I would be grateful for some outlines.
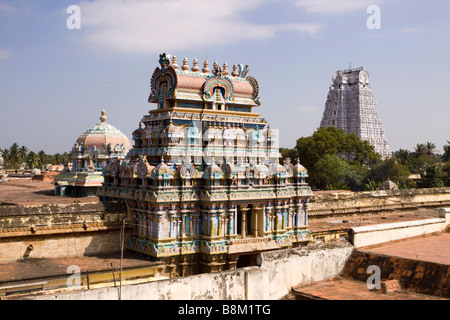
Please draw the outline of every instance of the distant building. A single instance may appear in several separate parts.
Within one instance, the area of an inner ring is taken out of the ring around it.
[[[231,73],[225,63],[222,68],[215,62],[211,73],[206,60],[201,70],[196,59],[190,69],[186,57],[180,69],[175,56],[170,62],[168,55],[162,54],[159,61],[161,66],[155,69],[151,81],[151,92],[148,101],[155,104],[156,108],[143,117],[138,129],[133,132],[134,146],[125,162],[112,161],[105,169],[105,184],[97,192],[102,200],[125,201],[129,211],[128,222],[132,228],[128,249],[157,258],[165,262],[170,273],[181,275],[225,270],[247,265],[256,264],[257,252],[307,244],[309,240],[307,209],[312,192],[305,180],[308,172],[298,161],[293,165],[288,159],[283,165],[279,164],[280,154],[277,145],[278,135],[254,110],[260,106],[258,81],[252,76],[247,75],[248,66],[234,65]]]
[[[368,141],[382,157],[384,159],[392,155],[381,121],[373,91],[370,86],[369,75],[363,67],[354,69],[337,71],[332,79],[333,83],[329,90],[324,112],[320,127],[328,127],[333,126],[337,128],[342,129],[347,133],[354,133],[362,140]]]
[[[3,170],[3,168],[6,162],[5,161],[2,154],[3,152],[0,148],[0,182],[5,181],[7,181],[7,179],[6,179],[8,175]]]
[[[121,162],[125,157],[131,148],[131,144],[128,138],[122,132],[106,122],[107,118],[103,109],[100,119],[101,122],[86,130],[76,141],[72,149],[72,167],[67,166],[61,173],[54,178],[55,194],[63,196],[67,195],[74,196],[95,196],[97,188],[103,184],[104,179],[102,173],[103,170],[112,160]]]

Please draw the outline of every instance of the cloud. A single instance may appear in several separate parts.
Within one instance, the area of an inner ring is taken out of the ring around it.
[[[415,27],[406,27],[402,29],[401,28],[400,32],[406,34],[419,34],[423,32],[423,30],[419,28]]]
[[[267,0],[229,0],[225,1],[211,0],[154,0],[150,1],[138,0],[97,0],[92,2],[81,2],[81,27],[87,33],[85,40],[92,44],[99,45],[113,50],[137,53],[158,53],[162,50],[168,52],[207,45],[231,44],[246,40],[257,40],[271,38],[281,31],[292,31],[314,36],[321,28],[320,24],[308,23],[255,24],[245,20],[245,11],[255,9]]]
[[[5,3],[0,3],[0,13],[10,14],[14,14],[16,13],[16,9],[13,7]]]
[[[2,60],[6,60],[10,58],[12,54],[10,50],[2,49],[0,47],[0,61]]]
[[[297,6],[304,9],[307,13],[343,13],[350,12],[358,10],[366,9],[369,5],[376,5],[382,3],[384,0],[327,0],[299,0],[294,4]]]
[[[299,106],[295,108],[298,111],[302,113],[306,113],[310,114],[319,112],[321,110],[317,107],[313,106]]]

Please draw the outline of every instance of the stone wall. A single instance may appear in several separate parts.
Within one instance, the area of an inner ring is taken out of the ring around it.
[[[446,206],[450,205],[450,188],[428,188],[426,189],[413,189],[382,191],[352,192],[314,193],[311,199],[311,203],[308,209],[308,214],[310,218],[325,216],[363,213],[372,212],[377,212],[385,210],[413,209],[421,207],[431,207]]]
[[[289,293],[291,286],[334,277],[340,274],[346,262],[353,251],[353,247],[347,242],[337,242],[332,244],[323,244],[291,249],[286,249],[263,253],[257,258],[261,266],[248,267],[217,273],[200,274],[174,279],[159,280],[143,284],[130,285],[122,287],[122,299],[127,300],[227,300],[256,300],[279,299]],[[111,287],[68,293],[61,293],[30,297],[30,299],[93,300],[118,300],[118,288]]]
[[[59,235],[51,235],[23,237],[18,237],[6,239],[0,239],[0,263],[5,262],[10,262],[23,259],[32,258],[53,258],[78,257],[90,255],[116,252],[120,251],[119,229],[115,230],[107,230],[100,232],[94,232],[74,233]],[[127,232],[127,238],[129,237]]]
[[[419,293],[443,297],[450,298],[450,291],[449,282],[450,266],[436,263],[389,256],[363,252],[355,251],[347,262],[341,276],[366,282],[370,275],[366,273],[369,266],[378,266],[380,269],[380,281],[393,280],[398,280],[402,289],[411,290]]]
[[[70,204],[22,205],[14,205],[0,206],[0,262],[9,262],[21,259],[32,258],[57,258],[111,252],[120,250],[119,233],[123,220],[126,216],[126,209],[123,204],[99,203],[72,203]]]

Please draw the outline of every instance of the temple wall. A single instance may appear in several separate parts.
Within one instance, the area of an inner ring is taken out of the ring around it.
[[[91,254],[106,253],[120,250],[119,235],[122,220],[126,215],[126,209],[124,205],[118,204],[88,203],[90,204],[76,203],[72,204],[31,205],[27,206],[17,205],[0,207],[0,262],[8,262],[28,258],[55,258],[81,256]]]
[[[393,223],[375,225],[349,228],[349,241],[357,248],[374,245],[386,242],[407,238],[444,231],[450,222],[450,213],[441,213],[439,218]]]
[[[348,242],[337,242],[330,244],[319,244],[301,248],[287,249],[263,253],[259,257],[261,265],[216,273],[200,274],[179,278],[154,281],[150,283],[122,286],[122,299],[127,300],[220,300],[258,300],[279,299],[289,293],[291,286],[334,277],[341,273],[346,262],[354,250]],[[87,300],[97,300],[101,299],[112,300],[118,300],[118,289],[112,287],[68,293],[60,293],[49,295],[30,297],[30,299]]]
[[[113,241],[118,235],[121,225],[121,220],[126,216],[126,209],[124,205],[116,203],[98,203],[55,204],[36,206],[0,206],[0,262],[12,261],[29,257],[40,258],[61,256],[66,257],[119,250],[118,242]],[[323,216],[336,216],[342,214],[356,214],[368,212],[380,212],[391,209],[403,209],[432,206],[450,206],[450,188],[440,188],[438,189],[424,189],[385,191],[333,193],[314,194],[308,209],[308,214],[310,219]],[[27,250],[30,244],[34,250]],[[169,231],[165,230],[167,236]]]
[[[311,198],[311,202],[308,209],[308,215],[309,217],[345,214],[354,214],[395,209],[406,209],[437,206],[446,206],[450,205],[450,188],[431,188],[427,189],[412,189],[384,191],[356,192],[314,193]]]
[[[380,266],[380,280],[399,280],[401,289],[410,290],[419,293],[438,296],[446,298],[450,298],[450,289],[448,285],[448,275],[450,272],[450,265],[425,261],[416,260],[367,252],[362,252],[355,250],[347,262],[342,272],[341,276],[359,281],[366,282],[368,275],[365,271],[371,266]]]
[[[77,233],[73,233],[62,235],[47,235],[41,236],[0,239],[0,263],[5,262],[10,262],[23,259],[34,258],[52,258],[79,257],[89,255],[116,252],[120,251],[119,230],[113,231],[104,231]]]

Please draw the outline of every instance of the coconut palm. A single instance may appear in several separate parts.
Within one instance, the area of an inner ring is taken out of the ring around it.
[[[415,151],[416,156],[418,156],[426,154],[426,152],[427,148],[426,148],[425,144],[418,143],[415,148],[415,149],[414,153]]]
[[[426,154],[429,155],[433,155],[436,148],[435,144],[431,142],[426,142],[425,146],[426,150]]]
[[[37,167],[39,164],[39,157],[35,152],[31,151],[30,151],[27,156],[26,163],[28,167],[28,168],[32,169]]]
[[[19,146],[17,143],[13,143],[9,149],[9,152],[8,159],[11,165],[17,165],[20,161]]]
[[[42,150],[38,152],[39,162],[39,166],[44,166],[48,161],[48,155]]]
[[[406,165],[407,165],[411,158],[411,153],[409,150],[403,149],[399,149],[398,151],[394,153],[395,157],[399,160],[401,164]]]
[[[21,148],[20,146],[19,153],[20,162],[22,163],[26,161],[27,159],[28,152],[28,148],[24,146],[22,146]]]

